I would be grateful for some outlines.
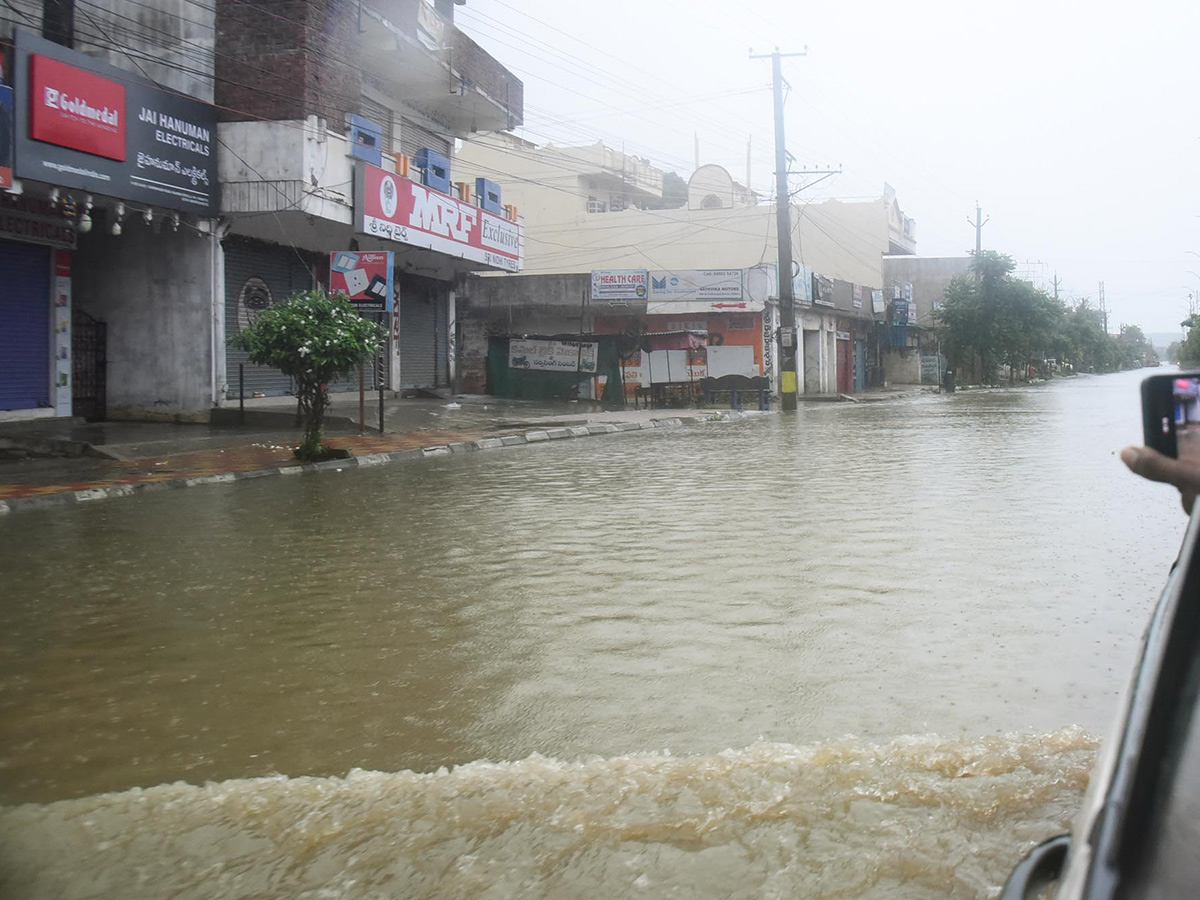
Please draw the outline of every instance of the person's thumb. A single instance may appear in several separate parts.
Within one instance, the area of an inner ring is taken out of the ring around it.
[[[1179,461],[1166,456],[1150,448],[1130,446],[1122,450],[1120,454],[1121,459],[1132,472],[1153,481],[1168,483],[1179,485],[1186,480]]]

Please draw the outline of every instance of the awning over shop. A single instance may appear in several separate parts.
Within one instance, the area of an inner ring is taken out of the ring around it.
[[[707,332],[695,331],[675,331],[671,332],[647,333],[641,335],[641,349],[650,352],[665,350],[690,350],[701,349],[707,346]]]

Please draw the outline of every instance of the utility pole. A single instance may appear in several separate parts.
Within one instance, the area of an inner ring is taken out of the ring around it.
[[[1108,316],[1105,304],[1105,285],[1103,281],[1099,281],[1099,291],[1098,295],[1100,308],[1103,322],[1104,333],[1108,336]]]
[[[1061,283],[1056,271],[1052,282],[1054,299],[1057,303],[1059,299],[1059,289]]]
[[[779,351],[781,379],[781,408],[785,411],[797,410],[797,356],[798,335],[796,323],[791,236],[790,200],[788,188],[788,158],[784,120],[783,78],[781,64],[783,58],[805,56],[806,52],[782,54],[777,47],[772,54],[751,55],[752,59],[771,58],[772,62],[776,156],[776,191],[779,295],[781,316],[781,326],[779,332]]]
[[[981,279],[982,272],[980,267],[982,250],[982,228],[990,220],[990,216],[986,220],[982,218],[982,210],[977,200],[976,217],[973,223],[968,216],[968,222],[974,226],[976,233],[975,261],[976,277],[977,282]]]

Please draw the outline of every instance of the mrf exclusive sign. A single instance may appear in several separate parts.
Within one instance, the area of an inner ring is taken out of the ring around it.
[[[359,162],[355,171],[355,229],[360,233],[438,252],[477,263],[482,267],[517,272],[522,264],[520,228],[516,223],[368,163]]]
[[[18,29],[15,36],[14,69],[16,86],[15,171],[16,176],[154,206],[210,216],[220,213],[215,149],[216,111],[211,105],[155,86],[149,81]]]

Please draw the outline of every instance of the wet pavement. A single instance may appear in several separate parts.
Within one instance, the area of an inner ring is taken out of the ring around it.
[[[293,426],[292,398],[273,398],[246,406],[253,423],[246,426],[120,422],[88,424],[48,432],[70,440],[89,442],[109,457],[40,458],[0,461],[0,501],[110,488],[125,485],[140,485],[301,466],[291,453],[302,432]],[[352,405],[342,396],[335,397],[325,443],[331,448],[351,450],[356,455],[388,453],[474,441],[501,433],[596,423],[640,423],[680,416],[717,415],[720,411],[644,410],[605,411],[591,404],[524,403],[485,397],[460,397],[453,400],[388,400],[385,406],[385,433],[377,432],[378,411],[368,406],[368,422],[375,426],[361,435],[349,417],[358,413],[357,401]],[[274,427],[264,427],[263,421],[274,422]]]

